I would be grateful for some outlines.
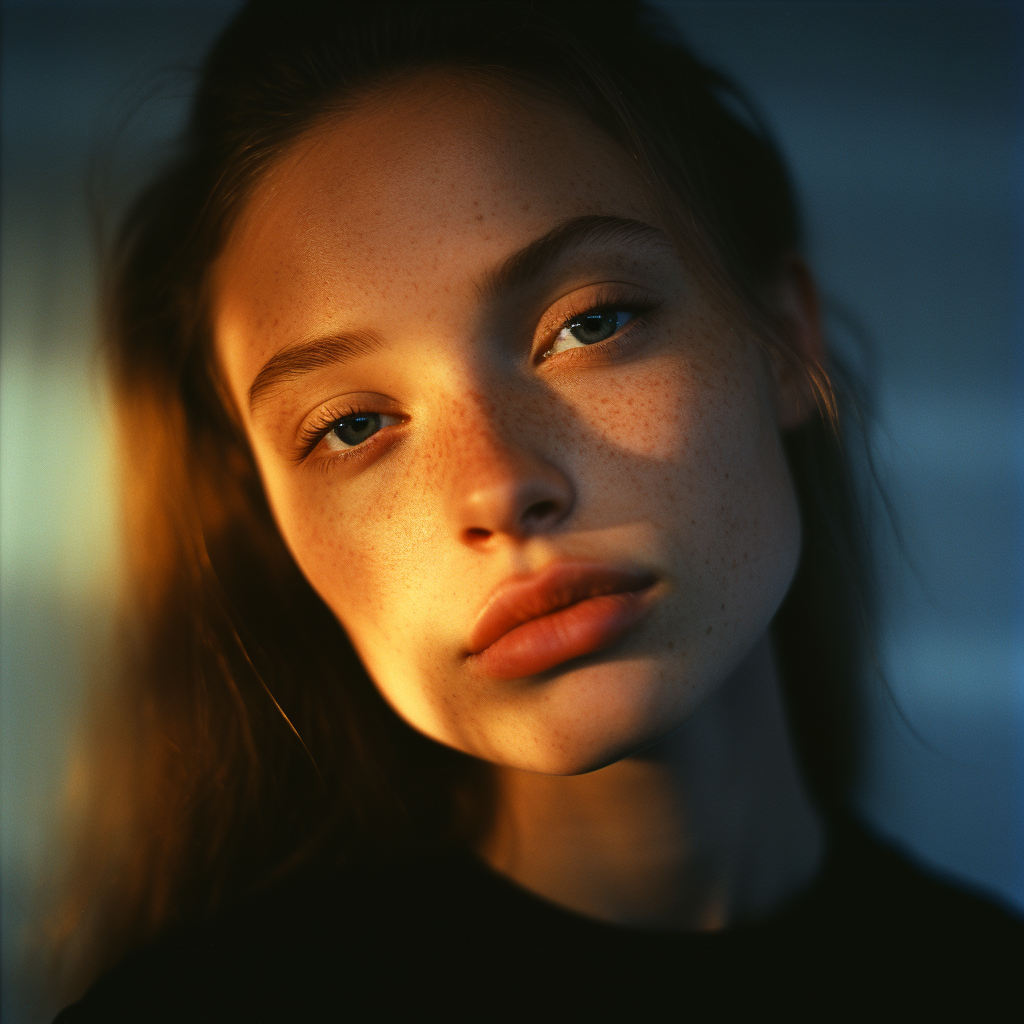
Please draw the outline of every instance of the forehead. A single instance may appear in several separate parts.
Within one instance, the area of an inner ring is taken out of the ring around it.
[[[626,155],[582,117],[554,103],[516,93],[502,95],[473,81],[433,76],[369,99],[352,112],[330,119],[300,139],[265,176],[237,224],[215,271],[215,318],[221,355],[243,327],[252,360],[261,359],[307,332],[320,331],[345,312],[416,294],[423,300],[472,285],[487,268],[570,217],[598,214],[650,220],[650,214],[639,179]]]

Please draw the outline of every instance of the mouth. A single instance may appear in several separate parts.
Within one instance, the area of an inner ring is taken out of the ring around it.
[[[644,570],[590,564],[589,563],[555,563],[537,574],[524,578],[515,578],[501,585],[482,610],[470,636],[468,661],[477,672],[496,679],[517,679],[544,672],[565,662],[606,649],[626,635],[650,609],[655,576]]]

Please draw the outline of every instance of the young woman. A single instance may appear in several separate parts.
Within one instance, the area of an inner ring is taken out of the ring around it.
[[[867,615],[853,506],[839,443],[840,416],[787,174],[769,139],[726,81],[699,63],[638,3],[252,4],[227,28],[207,62],[181,156],[138,202],[122,233],[110,290],[111,360],[121,411],[134,585],[119,745],[109,742],[97,813],[104,847],[83,863],[74,915],[100,967],[126,956],[60,1020],[298,1019],[464,1009],[483,1020],[552,991],[579,1009],[588,999],[754,1011],[876,1005],[895,968],[908,999],[949,1003],[969,975],[972,1006],[1004,994],[1020,926],[1000,911],[925,876],[864,833],[845,813],[856,721],[853,691]],[[959,974],[933,968],[955,954]]]

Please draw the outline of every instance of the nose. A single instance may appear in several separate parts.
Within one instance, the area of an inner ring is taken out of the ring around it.
[[[525,445],[511,444],[501,438],[492,426],[476,430],[474,439],[464,449],[454,484],[458,528],[462,542],[472,547],[485,547],[502,537],[518,541],[554,530],[567,516],[575,503],[575,492],[569,477],[542,454]]]

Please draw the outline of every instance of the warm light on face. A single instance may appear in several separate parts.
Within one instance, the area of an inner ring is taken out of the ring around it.
[[[281,533],[307,578],[340,619],[384,696],[409,723],[441,741],[495,762],[551,773],[579,772],[603,765],[676,729],[762,635],[789,585],[799,554],[799,517],[778,434],[772,378],[760,349],[712,307],[664,234],[626,157],[574,116],[538,102],[512,101],[432,78],[366,106],[301,141],[263,182],[218,267],[215,326],[219,357],[246,426]],[[643,608],[606,594],[545,630],[526,630],[490,661],[475,655],[476,639],[544,610],[543,601],[572,600],[618,586],[644,581]],[[481,614],[510,581],[539,579],[541,591],[516,592],[480,627]],[[521,678],[514,672],[587,647],[595,635],[611,645]],[[597,582],[560,569],[580,565],[606,572]]]

